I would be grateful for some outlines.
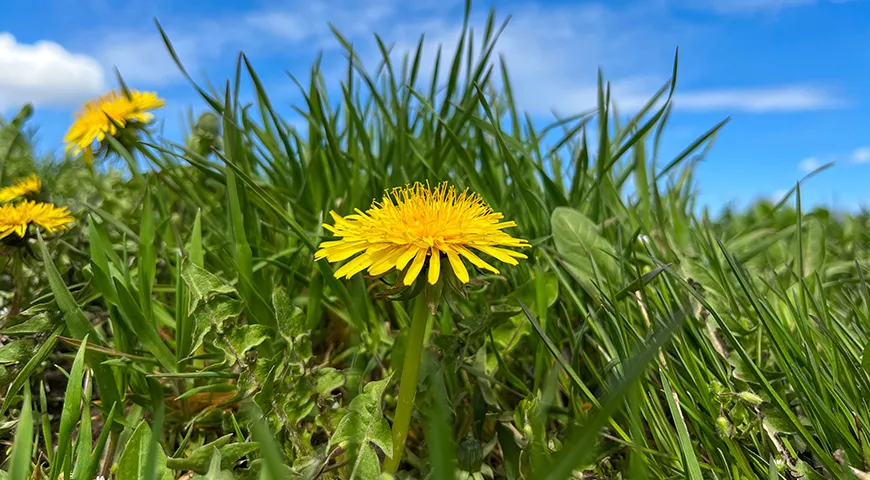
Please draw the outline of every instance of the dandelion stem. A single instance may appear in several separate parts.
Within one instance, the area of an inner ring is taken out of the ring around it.
[[[391,474],[397,471],[402,457],[411,419],[418,380],[418,376],[424,344],[425,333],[429,312],[427,302],[424,297],[419,297],[413,308],[411,323],[403,365],[396,411],[392,428],[393,451],[392,457],[384,460],[384,471]]]

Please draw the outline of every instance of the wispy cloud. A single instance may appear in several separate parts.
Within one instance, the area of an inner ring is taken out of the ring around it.
[[[789,189],[777,189],[770,195],[769,199],[776,202],[781,201],[789,191]]]
[[[681,4],[691,8],[707,10],[725,14],[776,13],[784,9],[796,7],[809,6],[821,3],[846,3],[857,0],[724,0],[682,0]]]
[[[870,162],[870,147],[864,146],[856,149],[851,153],[850,160],[854,163],[862,164]]]
[[[676,95],[674,101],[675,107],[690,110],[728,110],[755,113],[823,110],[847,107],[849,102],[841,96],[832,94],[830,90],[810,85],[782,85],[773,87],[753,88],[739,88],[690,91]]]
[[[363,35],[370,36],[372,32],[396,21],[395,5],[389,0],[379,0],[363,4],[342,1],[330,6],[320,3],[293,2],[290,7],[260,9],[234,15],[221,14],[212,16],[189,18],[182,17],[158,19],[165,30],[173,48],[186,69],[192,73],[199,73],[216,60],[231,59],[238,50],[255,55],[275,55],[286,59],[298,56],[314,56],[321,50],[338,48],[339,44],[329,27],[330,23],[336,25],[342,33],[352,38]],[[79,41],[101,46],[93,53],[108,67],[116,67],[126,79],[158,86],[171,84],[182,79],[181,73],[167,52],[167,47],[155,29],[94,31]]]
[[[89,56],[71,53],[58,44],[51,42],[38,42],[34,44],[21,44],[9,33],[0,32],[0,111],[14,106],[18,107],[24,102],[31,102],[38,106],[70,106],[102,90],[105,86],[104,73],[100,63]]]
[[[611,81],[612,97],[623,112],[641,107],[668,78],[675,47],[684,44],[701,50],[711,31],[674,18],[667,2],[634,2],[617,6],[608,3],[550,4],[528,1],[498,10],[513,17],[496,46],[496,55],[505,57],[518,107],[534,115],[545,115],[555,110],[560,114],[572,114],[595,106],[597,93],[596,79],[599,66]],[[340,48],[328,25],[333,22],[371,69],[381,60],[381,53],[371,34],[375,31],[395,46],[393,59],[416,48],[421,31],[425,33],[422,65],[432,67],[438,47],[442,44],[442,65],[453,54],[460,33],[461,9],[455,0],[400,5],[392,0],[375,0],[364,4],[344,2],[328,7],[319,3],[272,7],[229,16],[191,19],[166,19],[163,23],[180,58],[190,72],[197,73],[219,59],[231,62],[235,49],[270,58],[259,64],[284,69],[303,58],[306,65],[319,50]],[[823,110],[845,106],[846,101],[822,86],[795,82],[761,87],[701,89],[678,88],[674,107],[690,111],[707,111],[761,113]],[[180,80],[180,75],[155,30],[128,32],[94,32],[103,47],[94,53],[107,67],[117,66],[126,80],[155,86],[170,85]],[[472,17],[478,49],[486,18],[480,11]],[[736,0],[748,4],[763,0]],[[787,3],[812,0],[778,0]],[[420,76],[431,75],[432,71],[423,71]],[[334,62],[344,61],[337,54]]]
[[[799,170],[805,173],[809,173],[819,168],[822,164],[818,158],[814,157],[808,157],[801,160],[798,165]]]

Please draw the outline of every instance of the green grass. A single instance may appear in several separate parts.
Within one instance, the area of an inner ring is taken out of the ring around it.
[[[64,234],[35,236],[22,246],[4,246],[0,282],[6,312],[0,322],[0,479],[55,478],[91,479],[100,474],[117,478],[285,479],[377,478],[394,446],[390,435],[414,301],[385,301],[369,294],[376,279],[335,280],[333,265],[312,260],[330,210],[343,214],[367,207],[384,189],[416,181],[445,181],[477,191],[497,211],[520,225],[512,234],[531,240],[529,259],[492,276],[437,309],[426,330],[416,398],[397,478],[686,478],[690,479],[867,478],[870,417],[870,285],[870,215],[801,209],[799,185],[779,204],[764,202],[714,218],[696,206],[695,166],[726,122],[698,129],[699,138],[675,158],[661,158],[658,146],[666,131],[677,74],[633,117],[619,116],[605,79],[599,78],[598,107],[541,128],[515,106],[507,70],[492,51],[502,26],[493,15],[483,32],[464,29],[456,52],[441,52],[434,65],[422,65],[423,43],[397,63],[381,38],[382,63],[365,66],[337,31],[349,58],[345,77],[325,79],[315,64],[307,77],[295,79],[304,100],[296,109],[308,125],[304,136],[277,113],[249,61],[241,54],[235,76],[218,89],[192,84],[210,106],[221,132],[205,117],[182,142],[146,133],[132,146],[113,141],[115,168],[88,169],[77,160],[35,158],[25,128],[28,110],[0,128],[0,173],[4,185],[34,170],[44,179],[47,198],[76,212],[77,224]],[[257,92],[249,105],[238,95],[243,84]],[[340,82],[340,93],[330,99],[325,85]]]

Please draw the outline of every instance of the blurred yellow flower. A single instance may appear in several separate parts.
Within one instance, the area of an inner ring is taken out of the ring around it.
[[[66,207],[58,207],[52,204],[26,200],[19,203],[0,206],[0,240],[14,233],[21,238],[25,236],[29,225],[34,224],[50,232],[57,230],[65,230],[74,219]]]
[[[335,271],[335,277],[351,278],[355,274],[367,269],[370,275],[383,275],[394,268],[405,272],[403,282],[407,287],[416,280],[428,260],[428,283],[435,284],[440,277],[441,255],[445,255],[457,279],[464,283],[470,281],[463,257],[477,267],[499,274],[498,270],[475,254],[473,249],[506,263],[516,265],[516,258],[528,258],[523,254],[500,247],[530,247],[526,240],[514,238],[501,230],[517,226],[514,221],[500,222],[504,215],[492,211],[478,194],[466,191],[459,193],[445,181],[433,189],[418,182],[411,186],[395,188],[389,193],[385,193],[381,202],[373,202],[370,209],[343,217],[331,210],[335,225],[323,225],[341,240],[323,242],[315,255],[316,261],[325,258],[330,262],[338,262],[362,253]]]
[[[160,108],[165,105],[165,101],[152,92],[140,92],[131,89],[128,96],[123,92],[113,91],[97,99],[89,101],[84,105],[83,109],[76,113],[75,120],[68,131],[64,139],[67,144],[66,151],[72,150],[74,155],[78,155],[82,150],[89,151],[94,141],[101,142],[108,136],[115,136],[119,127],[123,128],[132,123],[147,124],[153,119],[153,115],[148,111]]]
[[[25,179],[16,181],[13,185],[0,189],[0,203],[7,202],[31,194],[39,193],[41,186],[41,180],[35,175],[31,175]]]

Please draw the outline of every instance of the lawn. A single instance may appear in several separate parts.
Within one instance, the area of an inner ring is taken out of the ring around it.
[[[348,58],[343,78],[324,78],[317,65],[296,83],[305,102],[294,106],[306,125],[280,116],[246,56],[240,55],[235,77],[214,88],[190,81],[209,109],[195,112],[184,138],[162,137],[156,125],[169,104],[118,79],[116,93],[79,118],[68,139],[74,148],[64,157],[39,157],[31,141],[30,106],[0,126],[0,303],[0,480],[50,479],[474,479],[663,478],[710,479],[870,478],[870,353],[869,214],[802,209],[800,182],[778,203],[766,201],[713,216],[697,200],[694,170],[726,123],[699,127],[700,137],[673,159],[659,155],[660,139],[666,135],[678,73],[638,112],[620,113],[605,78],[599,77],[598,108],[540,126],[515,105],[505,64],[492,53],[503,23],[493,15],[484,32],[464,29],[456,51],[442,51],[433,66],[421,64],[422,43],[398,62],[383,43],[383,62],[365,65],[337,31]]]

